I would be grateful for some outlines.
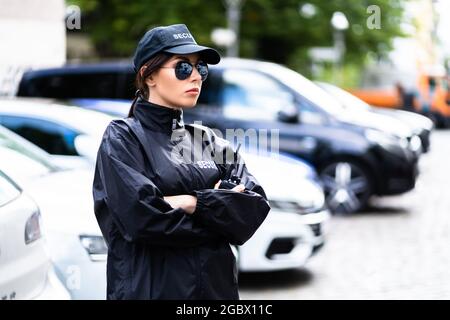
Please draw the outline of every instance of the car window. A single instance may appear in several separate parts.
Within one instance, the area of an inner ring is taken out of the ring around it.
[[[20,195],[20,191],[0,170],[0,207],[4,205],[18,197]]]
[[[335,86],[331,85],[324,83],[326,84],[318,84],[322,88],[335,98],[337,99],[340,104],[342,104],[342,108],[336,108],[335,113],[337,114],[341,113],[346,110],[353,111],[357,112],[363,110],[370,110],[370,105],[345,90]]]
[[[117,92],[117,73],[106,73],[100,72],[98,73],[92,73],[62,74],[37,77],[28,79],[21,84],[21,88],[19,93],[32,96],[37,96],[51,98],[65,99],[72,98],[116,98]],[[25,84],[28,88],[24,88]]]
[[[320,109],[309,101],[303,98],[299,98],[299,102],[298,107],[299,105],[300,118],[302,123],[313,124],[323,124],[327,121],[325,117],[322,109]]]
[[[224,114],[229,117],[235,118],[257,120],[276,120],[279,110],[291,110],[295,109],[295,97],[275,80],[266,75],[250,70],[244,70],[230,69],[223,72],[223,78],[222,101],[224,109]]]
[[[78,155],[75,147],[74,140],[79,133],[73,130],[52,122],[44,120],[25,117],[13,116],[0,116],[0,124],[20,135],[51,154],[62,155]]]

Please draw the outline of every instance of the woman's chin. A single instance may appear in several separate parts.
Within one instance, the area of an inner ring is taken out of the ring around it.
[[[193,101],[187,101],[180,106],[184,109],[188,109],[193,108],[196,106],[197,102],[197,100]]]

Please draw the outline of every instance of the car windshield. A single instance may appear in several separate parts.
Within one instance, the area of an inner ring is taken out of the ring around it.
[[[6,176],[1,170],[0,173],[0,207],[4,206],[4,205],[18,197],[20,195],[20,191]]]
[[[274,64],[267,64],[263,70],[279,79],[283,84],[289,87],[326,112],[330,114],[340,113],[346,109],[344,107],[324,90],[300,74],[285,67]]]
[[[330,94],[334,97],[346,108],[352,110],[366,110],[371,109],[369,105],[360,99],[356,97],[350,93],[336,86],[324,83],[319,83],[319,86]]]
[[[16,134],[5,128],[0,125],[0,144],[2,156],[2,161],[0,163],[3,169],[9,168],[8,173],[11,172],[12,177],[22,179],[28,179],[32,177],[45,175],[51,172],[60,170],[60,168],[53,163],[49,154],[34,145]]]

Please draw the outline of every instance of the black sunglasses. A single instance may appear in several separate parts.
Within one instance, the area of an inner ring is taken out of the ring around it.
[[[183,60],[176,63],[177,64],[173,67],[160,67],[163,68],[174,68],[176,77],[180,80],[184,80],[188,78],[192,73],[194,67],[190,62],[186,61]],[[208,70],[208,66],[205,62],[201,61],[199,61],[195,66],[195,67],[199,73],[202,81],[205,81],[207,77],[209,72]]]

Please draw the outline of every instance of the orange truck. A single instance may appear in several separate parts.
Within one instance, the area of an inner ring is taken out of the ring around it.
[[[388,108],[399,108],[401,104],[401,98],[398,92],[393,88],[391,89],[348,89],[349,92],[358,97],[367,103],[374,106]]]
[[[404,92],[400,86],[394,87],[390,89],[349,89],[348,91],[373,106],[388,108],[400,108],[418,112],[431,118],[438,127],[450,127],[450,77],[446,75],[431,75],[423,74],[418,77],[417,86],[414,92]],[[409,103],[405,103],[405,98],[408,94],[411,98]]]

